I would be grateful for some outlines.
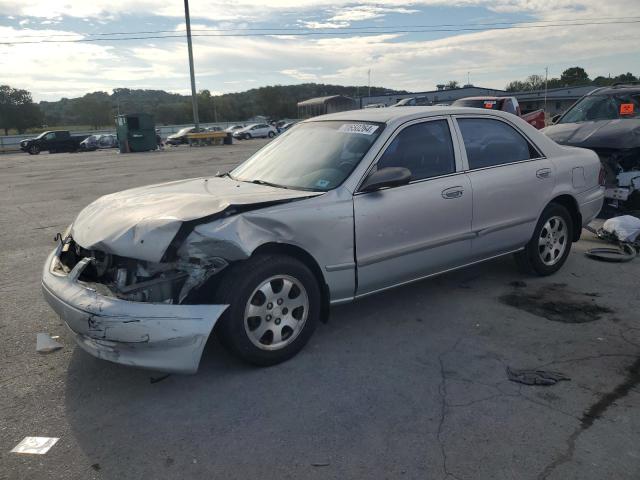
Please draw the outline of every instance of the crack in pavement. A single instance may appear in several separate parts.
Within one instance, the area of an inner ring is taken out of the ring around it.
[[[439,422],[436,437],[440,448],[442,459],[442,467],[444,474],[443,480],[444,479],[451,477],[457,480],[462,480],[448,470],[448,460],[444,444],[441,437],[445,420],[446,419],[448,406],[447,401],[446,376],[444,366],[443,357],[448,354],[452,353],[456,349],[462,338],[459,338],[450,349],[437,355],[440,367],[440,371],[441,381],[438,389],[441,399],[441,409]]]
[[[640,357],[636,357],[635,361],[631,366],[627,368],[627,373],[623,381],[616,386],[613,390],[601,396],[597,402],[593,404],[585,411],[580,419],[580,423],[567,440],[567,447],[564,453],[548,465],[538,476],[538,480],[545,480],[560,466],[570,461],[574,455],[578,438],[582,433],[588,429],[594,424],[595,420],[601,418],[610,406],[614,405],[616,401],[626,396],[635,387],[640,384]]]

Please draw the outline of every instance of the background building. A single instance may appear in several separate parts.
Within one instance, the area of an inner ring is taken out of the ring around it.
[[[525,113],[544,108],[549,117],[565,111],[580,98],[598,87],[594,86],[582,86],[555,88],[546,90],[546,110],[545,106],[545,90],[510,92],[503,90],[470,86],[456,89],[442,89],[430,91],[404,94],[392,94],[364,97],[359,98],[360,108],[364,108],[368,105],[378,105],[391,106],[405,98],[423,98],[427,100],[426,104],[449,104],[458,99],[475,96],[513,96],[517,98],[523,112]]]
[[[340,95],[332,95],[334,96],[319,97],[313,98],[297,103],[298,113],[298,118],[309,118],[314,116],[343,111],[358,109],[359,107],[356,101],[352,98]]]

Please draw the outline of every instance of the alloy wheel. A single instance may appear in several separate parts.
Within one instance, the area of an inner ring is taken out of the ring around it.
[[[278,350],[285,347],[295,340],[302,330],[307,319],[309,311],[309,300],[306,290],[301,282],[293,277],[286,275],[278,275],[269,278],[259,285],[251,294],[245,308],[244,323],[245,330],[251,342],[257,347],[264,350]]]
[[[567,247],[568,239],[567,235],[568,233],[567,226],[564,220],[558,216],[553,216],[546,221],[540,232],[538,244],[538,249],[541,261],[548,266],[555,265],[562,257]]]

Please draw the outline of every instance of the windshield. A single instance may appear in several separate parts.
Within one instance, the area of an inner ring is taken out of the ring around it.
[[[259,151],[231,172],[232,178],[242,181],[269,184],[286,188],[319,191],[328,191],[341,184],[369,150],[384,128],[384,124],[369,122],[343,121],[318,121],[301,123],[297,125]]]
[[[627,118],[640,118],[640,92],[615,95],[593,95],[585,97],[577,102],[560,120],[558,123],[574,123],[590,121],[607,120]]]
[[[195,127],[187,127],[180,130],[174,135],[179,136],[185,135],[193,130],[195,130]]]

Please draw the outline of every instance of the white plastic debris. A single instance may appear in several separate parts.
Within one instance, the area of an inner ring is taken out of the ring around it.
[[[30,454],[46,454],[55,444],[59,439],[55,437],[26,437],[10,451],[13,453]]]
[[[55,340],[47,333],[38,333],[37,338],[36,351],[40,353],[49,353],[57,350],[62,348],[63,346]]]
[[[634,242],[640,234],[640,218],[629,215],[625,215],[612,218],[605,221],[602,227],[603,230],[613,235],[615,235],[619,242]]]

